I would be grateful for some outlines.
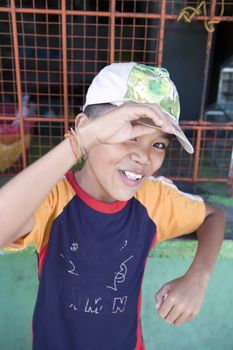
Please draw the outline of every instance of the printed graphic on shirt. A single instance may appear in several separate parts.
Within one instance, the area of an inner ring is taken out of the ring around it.
[[[88,256],[87,252],[82,250],[80,244],[76,242],[71,244],[70,249],[70,253],[67,257],[64,253],[59,253],[62,263],[61,269],[63,269],[65,277],[63,279],[62,286],[60,292],[64,307],[69,307],[72,311],[98,314],[103,313],[110,314],[123,313],[126,309],[130,291],[133,283],[132,279],[139,267],[137,265],[141,255],[136,253],[142,248],[137,246],[137,250],[127,239],[127,246],[124,240],[112,256],[105,259],[101,256]],[[95,289],[98,292],[94,293]]]

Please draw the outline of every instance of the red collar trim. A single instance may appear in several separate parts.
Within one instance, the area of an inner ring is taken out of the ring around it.
[[[123,209],[127,204],[129,202],[125,201],[115,201],[111,203],[108,203],[95,199],[85,192],[79,185],[76,181],[74,175],[74,173],[70,171],[66,175],[66,177],[69,182],[80,199],[93,209],[99,212],[110,214],[116,213]]]

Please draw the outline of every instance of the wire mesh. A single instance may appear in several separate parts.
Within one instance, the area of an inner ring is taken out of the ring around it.
[[[187,6],[196,8],[200,2],[192,1],[103,0],[88,1],[14,0],[2,0],[0,6],[0,146],[1,163],[4,163],[0,170],[4,176],[16,173],[40,157],[62,140],[65,130],[80,110],[84,102],[85,95],[90,82],[97,72],[106,65],[114,61],[134,61],[146,64],[161,65],[163,61],[163,49],[166,21],[176,21],[181,11]],[[211,127],[203,122],[193,124],[183,121],[183,126],[196,151],[195,155],[186,154],[175,139],[167,153],[167,158],[161,173],[176,180],[199,181],[228,181],[232,174],[230,168],[232,153],[233,126],[231,122],[226,126],[213,123]],[[202,21],[221,15],[223,1],[205,1],[206,11],[202,7],[200,13],[193,18]],[[203,106],[204,106],[212,41],[212,33],[207,36],[206,61],[204,71]],[[221,17],[222,20],[233,21],[233,7],[231,1],[224,1],[224,13]],[[5,131],[13,122],[16,128],[6,136]]]
[[[1,13],[0,37],[1,38],[0,55],[0,74],[1,92],[0,96],[1,100],[0,100],[2,104],[11,103],[16,103],[17,99],[16,88],[16,80],[14,58],[11,21],[9,13]]]
[[[60,15],[28,14],[20,13],[16,15],[17,21],[19,45],[19,52],[21,72],[22,93],[25,95],[30,95],[32,101],[39,107],[37,115],[40,116],[43,114],[43,109],[54,110],[57,116],[61,116],[63,112],[61,101],[63,94],[61,62],[62,55],[61,34],[61,26]]]
[[[158,51],[158,39],[159,31],[160,27],[159,20],[154,19],[140,18],[116,18],[115,27],[115,61],[132,61],[141,62],[145,64],[150,64],[154,65],[157,59]]]
[[[219,130],[202,130],[202,140],[201,142],[200,153],[199,170],[198,177],[215,179],[218,178],[227,178],[230,174],[230,164],[232,155],[233,147],[233,131],[227,130]]]

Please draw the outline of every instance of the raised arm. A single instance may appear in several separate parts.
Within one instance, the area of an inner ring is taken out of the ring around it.
[[[69,140],[66,139],[40,159],[16,176],[4,186],[0,189],[0,225],[1,229],[0,236],[0,247],[15,240],[32,229],[33,223],[33,213],[40,203],[59,180],[76,162],[76,158],[72,150]],[[84,114],[80,114],[79,133],[81,142],[88,151],[97,144],[102,143],[119,143],[144,134],[153,132],[153,129],[142,125],[136,125],[132,122],[144,117],[150,118],[159,126],[163,129],[168,132],[172,131],[171,126],[163,122],[164,115],[156,105],[152,105],[128,103],[102,116],[91,122]]]
[[[1,229],[0,238],[0,246],[10,243],[25,233],[31,231],[33,224],[33,213],[47,194],[64,174],[74,165],[76,159],[69,144],[69,140],[67,138],[51,151],[17,175],[4,186],[0,189],[0,225]]]

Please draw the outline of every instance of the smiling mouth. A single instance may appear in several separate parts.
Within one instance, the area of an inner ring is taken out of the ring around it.
[[[125,182],[130,185],[137,185],[142,181],[143,177],[143,175],[141,174],[137,174],[133,172],[126,170],[119,170],[121,177],[124,181]]]

